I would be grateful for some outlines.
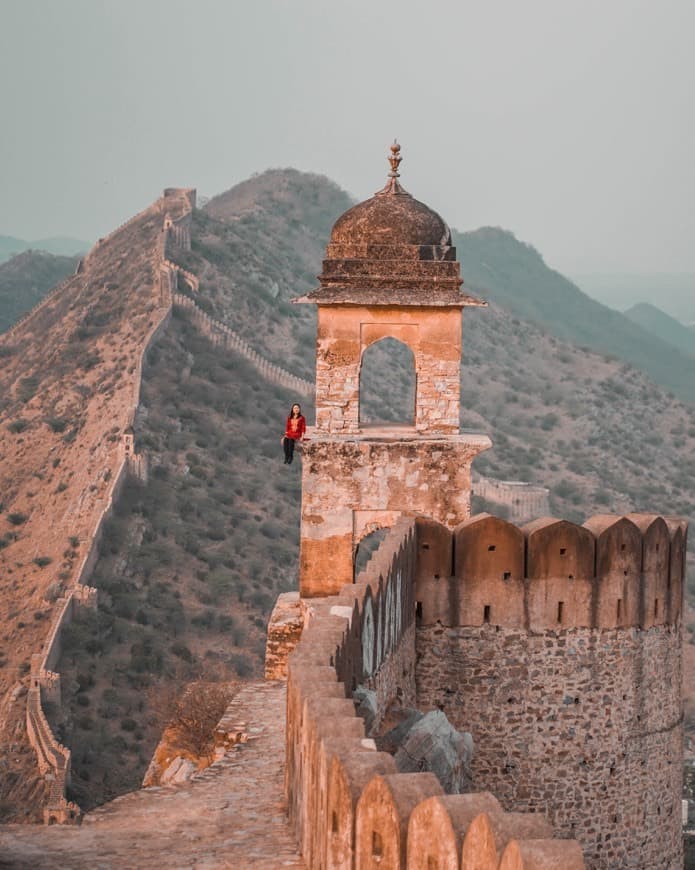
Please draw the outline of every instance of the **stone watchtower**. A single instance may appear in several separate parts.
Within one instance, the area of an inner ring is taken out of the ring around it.
[[[361,539],[375,529],[391,526],[400,515],[424,515],[453,528],[470,515],[470,467],[473,459],[492,444],[487,436],[460,433],[461,309],[486,303],[461,293],[460,269],[449,229],[440,216],[406,192],[399,182],[400,146],[394,142],[389,159],[391,169],[386,186],[373,197],[345,212],[333,227],[318,289],[296,301],[318,305],[316,389],[316,426],[309,430],[304,450],[300,564],[300,595],[306,597],[331,595],[353,580],[354,552]],[[416,381],[414,417],[412,426],[368,426],[360,422],[360,373],[364,350],[385,337],[404,343],[414,354]]]

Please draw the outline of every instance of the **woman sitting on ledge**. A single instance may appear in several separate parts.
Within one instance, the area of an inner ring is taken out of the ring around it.
[[[293,404],[289,415],[287,419],[285,433],[282,439],[284,450],[285,464],[291,464],[293,460],[295,443],[298,440],[302,440],[306,430],[306,421],[301,412],[300,404]]]

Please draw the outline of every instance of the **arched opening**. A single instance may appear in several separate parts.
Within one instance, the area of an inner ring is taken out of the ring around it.
[[[412,351],[405,343],[390,337],[386,337],[375,342],[365,349],[362,357],[359,382],[359,406],[360,426],[400,425],[414,427],[415,423],[416,381],[415,359]]]

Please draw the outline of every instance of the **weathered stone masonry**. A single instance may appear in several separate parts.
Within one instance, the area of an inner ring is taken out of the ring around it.
[[[470,462],[490,441],[458,434],[460,309],[479,302],[462,295],[450,232],[440,217],[405,193],[398,182],[399,146],[393,144],[390,181],[377,195],[345,213],[334,225],[318,289],[299,301],[318,304],[316,425],[304,450],[299,602],[283,602],[269,625],[269,669],[282,674],[284,653],[297,644],[288,662],[287,797],[302,853],[310,867],[441,867],[495,870],[554,868],[680,868],[682,861],[679,812],[682,725],[680,629],[686,526],[677,520],[649,515],[593,516],[582,526],[546,517],[520,528],[485,514],[469,518]],[[355,712],[351,694],[360,685],[374,692],[376,729],[393,705],[441,708],[458,729],[472,732],[474,788],[484,793],[446,796],[432,773],[397,774],[393,756],[376,751]],[[386,335],[407,344],[415,358],[417,386],[413,425],[369,429],[359,418],[359,375],[363,350]],[[364,572],[352,583],[354,549],[365,534],[384,526],[392,529]]]
[[[424,523],[420,540],[416,674],[418,708],[441,708],[453,724],[472,732],[476,746],[473,762],[474,786],[491,790],[506,809],[546,812],[558,835],[576,837],[582,843],[589,868],[681,867],[679,799],[682,771],[681,630],[684,524],[651,515],[594,516],[581,527],[548,518],[521,529],[484,514],[464,523],[453,535]],[[640,860],[628,857],[640,842]]]
[[[305,628],[301,639],[289,659],[287,722],[286,785],[290,819],[308,868],[440,867],[515,870],[562,866],[567,870],[585,867],[579,846],[575,841],[552,841],[552,829],[540,814],[506,813],[491,793],[446,796],[433,773],[398,773],[393,756],[378,751],[365,733],[364,721],[356,715],[350,693],[358,683],[375,690],[380,716],[395,702],[413,704],[415,687],[415,579],[418,536],[413,520],[402,520],[394,526],[356,583],[344,586],[339,595],[310,599],[305,606]]]

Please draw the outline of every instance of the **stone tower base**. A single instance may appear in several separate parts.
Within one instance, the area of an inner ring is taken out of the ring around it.
[[[470,466],[476,456],[492,445],[486,435],[472,434],[426,437],[404,427],[380,427],[352,436],[317,436],[311,431],[303,446],[302,514],[300,557],[300,593],[302,598],[335,594],[347,583],[352,583],[355,550],[361,539],[376,529],[392,526],[402,515],[418,515],[434,519],[452,529],[470,515]]]

